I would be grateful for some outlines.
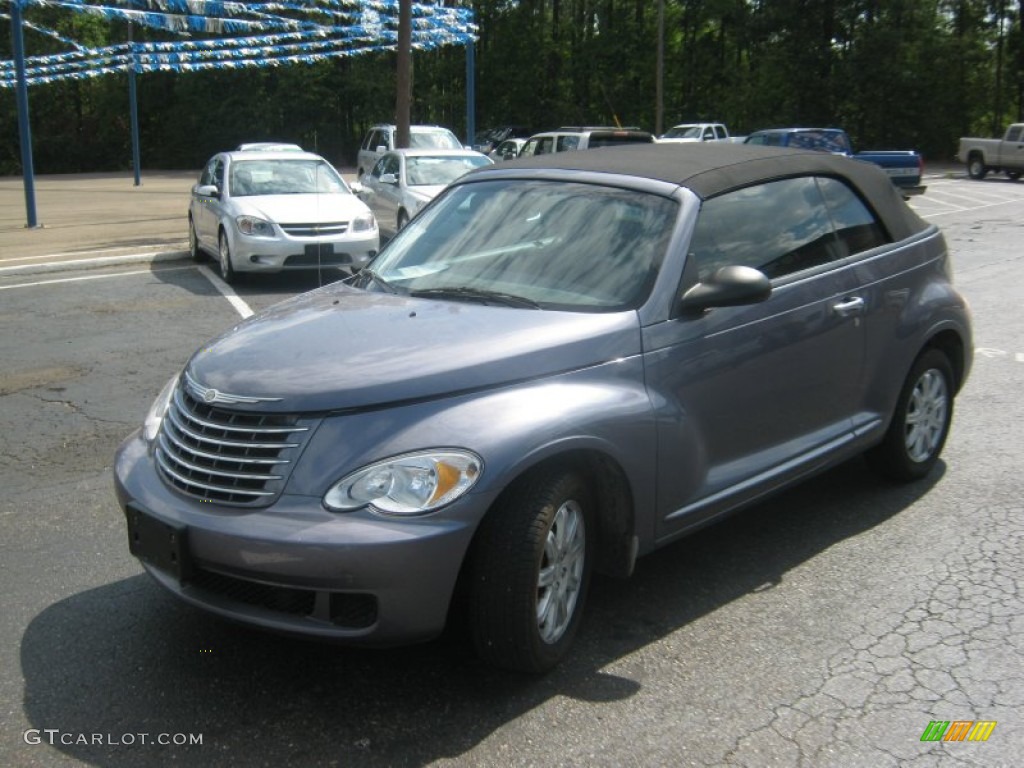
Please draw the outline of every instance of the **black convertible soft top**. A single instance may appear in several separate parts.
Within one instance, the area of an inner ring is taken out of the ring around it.
[[[475,171],[472,176],[499,172],[503,175],[519,175],[518,171],[546,170],[612,174],[650,179],[688,188],[704,200],[727,191],[771,180],[811,174],[842,178],[857,189],[882,220],[893,237],[899,241],[927,229],[929,225],[912,211],[884,172],[873,164],[828,153],[728,143],[707,142],[690,144],[646,144],[553,153],[515,160]]]

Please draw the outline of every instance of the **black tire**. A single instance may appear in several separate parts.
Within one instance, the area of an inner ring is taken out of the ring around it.
[[[988,168],[984,165],[983,158],[979,155],[972,155],[967,162],[967,171],[970,178],[978,180],[984,179],[988,172]]]
[[[204,257],[204,253],[199,245],[194,223],[191,216],[189,216],[189,250],[191,258],[196,262],[202,261]]]
[[[400,210],[397,215],[396,231],[400,231],[408,224],[409,220],[409,216],[404,210]]]
[[[1012,171],[1007,171],[1006,174],[1009,179],[1013,181],[1017,181],[1021,176],[1021,171],[1017,170]]]
[[[478,655],[487,663],[517,671],[540,673],[550,670],[566,655],[579,627],[589,584],[595,533],[592,494],[582,477],[574,472],[555,469],[528,475],[507,491],[485,518],[476,539],[470,565],[468,617],[471,637]]]
[[[233,284],[236,280],[237,274],[231,261],[230,246],[226,234],[221,230],[218,240],[218,263],[220,276],[226,283]]]
[[[901,391],[891,423],[882,442],[866,454],[871,467],[887,478],[901,482],[910,482],[923,478],[932,470],[942,450],[952,421],[954,400],[954,379],[951,365],[946,355],[937,349],[930,349],[921,354],[911,369]]]

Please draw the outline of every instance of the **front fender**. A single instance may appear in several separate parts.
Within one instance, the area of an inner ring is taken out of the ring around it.
[[[481,456],[485,467],[474,493],[496,495],[531,467],[569,453],[584,451],[601,454],[620,466],[633,491],[634,509],[639,510],[653,510],[656,442],[652,409],[644,384],[641,358],[633,357],[511,386],[373,410],[325,417],[291,475],[285,493],[322,497],[330,486],[351,472],[374,461],[425,448],[440,447],[466,447]]]

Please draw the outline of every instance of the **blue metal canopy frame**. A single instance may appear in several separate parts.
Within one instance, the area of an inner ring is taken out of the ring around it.
[[[292,2],[209,0],[0,0],[0,8],[8,4],[11,27],[13,61],[0,61],[0,88],[15,88],[28,226],[37,227],[27,86],[72,79],[82,79],[123,72],[128,74],[135,184],[140,185],[136,75],[148,72],[187,72],[220,69],[261,68],[392,50],[397,47],[399,0],[305,0]],[[90,49],[58,33],[25,20],[23,10],[35,6],[61,9],[124,21],[168,33],[183,38],[164,42],[133,42]],[[427,50],[449,44],[467,45],[467,143],[472,140],[475,106],[473,46],[477,31],[471,9],[441,6],[440,0],[412,3],[412,49]],[[25,57],[23,29],[48,36],[75,50],[64,53]],[[191,39],[193,33],[228,36],[211,39]]]

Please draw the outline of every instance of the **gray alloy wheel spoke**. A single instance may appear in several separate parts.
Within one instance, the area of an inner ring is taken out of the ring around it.
[[[582,510],[576,501],[568,500],[562,504],[556,512],[545,543],[543,557],[537,583],[537,618],[540,635],[543,641],[550,644],[556,643],[563,636],[571,621],[581,589],[585,558],[585,525]]]

